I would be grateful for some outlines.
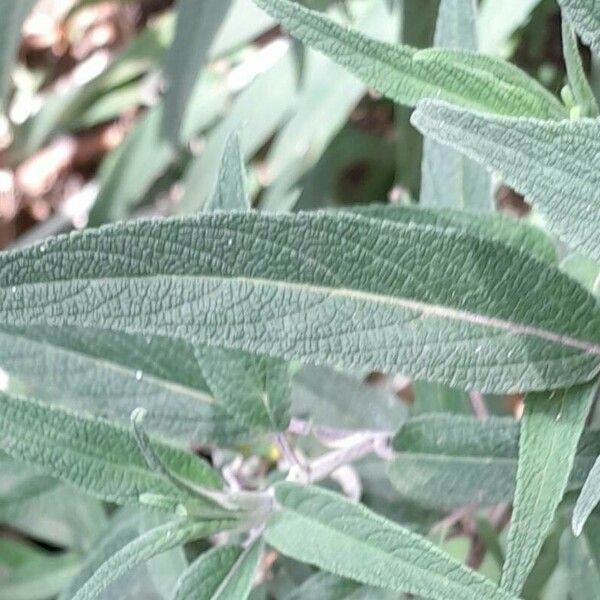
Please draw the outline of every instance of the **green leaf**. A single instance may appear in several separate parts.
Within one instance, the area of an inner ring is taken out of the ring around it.
[[[41,324],[53,326],[94,327],[131,334],[169,336],[209,345],[332,366],[390,371],[400,368],[412,377],[488,392],[506,392],[559,387],[590,380],[598,370],[600,315],[595,298],[555,268],[513,248],[456,231],[407,223],[373,220],[346,214],[302,213],[295,215],[261,215],[253,213],[207,214],[188,219],[152,220],[127,223],[57,238],[37,246],[2,255],[0,259],[0,286],[4,289],[0,318],[24,329]]]
[[[277,359],[257,356],[244,352],[208,347],[199,347],[196,352],[203,373],[216,398],[221,401],[225,409],[239,428],[253,431],[283,431],[289,424],[290,393],[290,379],[288,363]]]
[[[394,439],[394,448],[398,454],[389,466],[389,476],[394,486],[404,497],[425,506],[450,510],[474,502],[485,506],[511,501],[515,487],[519,440],[519,424],[512,419],[494,417],[481,421],[471,417],[459,415],[429,414],[410,419],[400,429]],[[597,431],[585,431],[579,445],[568,489],[576,489],[582,486],[600,450],[600,436]]]
[[[575,33],[567,19],[562,18],[562,34],[563,54],[565,61],[568,77],[569,85],[574,97],[576,103],[580,109],[581,116],[594,117],[598,116],[598,106],[593,92],[587,78],[582,61]]]
[[[290,390],[290,377],[287,363],[280,360],[267,357],[259,357],[242,351],[202,346],[196,346],[195,354],[207,382],[215,397],[241,429],[255,431],[280,431],[286,428],[289,422]],[[214,193],[205,208],[206,213],[218,210],[234,210],[245,211],[250,210],[250,200],[248,194],[246,174],[238,133],[234,130],[227,140]]]
[[[600,458],[598,458],[594,464],[586,480],[580,495],[578,499],[573,513],[572,526],[573,530],[576,535],[580,535],[587,520],[600,500]]]
[[[262,540],[257,540],[246,549],[235,545],[226,545],[215,548],[203,554],[191,564],[178,583],[174,596],[174,600],[244,600],[248,597],[257,566],[261,556],[263,547]]]
[[[443,230],[448,228],[466,232],[471,235],[509,245],[527,252],[544,261],[552,263],[556,261],[556,250],[554,244],[540,228],[529,224],[522,219],[511,218],[500,213],[483,214],[444,208],[425,208],[387,204],[371,204],[369,205],[353,207],[351,212],[371,218],[377,218],[409,224],[416,223]]]
[[[371,585],[398,592],[409,593],[435,599],[461,598],[473,600],[515,598],[498,588],[489,580],[452,559],[424,538],[336,494],[313,487],[303,487],[288,483],[275,485],[276,510],[269,520],[264,534],[267,542],[284,554],[338,575]]]
[[[268,12],[296,37],[308,45],[322,52],[355,74],[368,85],[398,103],[412,106],[424,98],[432,96],[462,105],[503,114],[537,116],[541,118],[560,118],[566,115],[560,103],[532,79],[516,68],[505,62],[465,51],[430,49],[420,51],[410,46],[394,45],[373,40],[356,31],[337,24],[323,15],[288,0],[254,0],[257,4]]]
[[[459,208],[474,211],[489,212],[493,210],[493,203],[490,177],[483,168],[454,150],[439,144],[430,139],[425,139],[423,149],[422,176],[421,183],[420,206]],[[474,0],[441,0],[434,43],[436,46],[469,50],[477,51],[476,14],[477,9]]]
[[[290,593],[284,596],[284,600],[314,600],[317,598],[320,600],[383,600],[395,598],[393,594],[386,591],[361,585],[354,581],[348,579],[344,579],[328,573],[318,572],[307,579]]]
[[[68,583],[77,572],[80,565],[80,557],[74,553],[50,553],[32,550],[30,555],[22,561],[6,575],[0,575],[0,600],[43,600],[55,597]],[[4,554],[8,549],[4,546],[0,551]],[[17,542],[9,542],[15,545],[22,545]]]
[[[412,123],[426,135],[439,142],[449,145],[498,173],[503,181],[525,196],[527,201],[543,214],[547,227],[574,248],[596,259],[600,258],[600,247],[595,239],[600,221],[600,212],[594,209],[600,201],[600,188],[597,183],[600,157],[600,122],[590,119],[551,121],[522,118],[507,118],[466,111],[441,102],[427,100],[420,104],[412,118]]]
[[[190,498],[159,474],[149,469],[132,434],[126,429],[103,420],[76,414],[29,399],[0,394],[0,448],[14,458],[36,467],[87,492],[105,500],[123,504],[136,504],[144,494],[157,494],[170,499],[174,508],[178,502],[190,502]],[[185,480],[200,486],[215,487],[220,484],[220,477],[208,464],[195,456],[157,442],[152,442],[154,450],[171,470]],[[199,498],[193,502],[202,504]]]
[[[589,46],[596,54],[600,53],[600,12],[595,0],[558,0],[562,10],[572,24],[584,43]]]
[[[232,4],[232,0],[177,0],[177,22],[175,36],[165,60],[164,74],[169,87],[165,97],[163,122],[164,131],[167,138],[176,145],[179,141],[181,125],[196,81],[206,62],[210,48],[222,25]]]
[[[145,533],[116,552],[101,565],[76,593],[72,600],[92,600],[97,598],[111,583],[136,566],[145,562],[154,557],[171,549],[191,541],[200,539],[231,527],[232,521],[201,521],[177,520],[155,528]]]
[[[251,208],[248,190],[247,174],[240,144],[239,132],[233,131],[226,141],[214,193],[211,199],[203,209],[208,212],[220,210],[236,210],[245,211]]]
[[[518,470],[511,525],[509,530],[507,551],[502,576],[502,587],[515,594],[519,595],[553,524],[556,510],[565,492],[573,465],[578,444],[588,414],[597,390],[596,384],[588,386],[555,392],[549,396],[543,393],[527,397],[520,432]]]
[[[7,91],[9,76],[16,56],[20,41],[22,25],[31,9],[35,3],[35,0],[0,0],[0,13],[2,16],[0,23],[0,108],[2,107]]]
[[[297,75],[292,51],[279,45],[271,48],[270,54],[265,57],[265,69],[234,100],[227,115],[211,132],[202,151],[191,163],[187,169],[182,182],[185,191],[176,208],[179,214],[193,214],[203,209],[213,194],[218,176],[221,157],[228,139],[233,131],[239,131],[242,155],[246,161],[268,141],[290,110],[295,96],[297,84]]]

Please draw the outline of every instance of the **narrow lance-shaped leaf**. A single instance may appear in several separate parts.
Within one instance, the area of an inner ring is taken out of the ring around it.
[[[121,224],[62,237],[0,257],[0,286],[4,288],[0,318],[26,328],[40,324],[81,327],[94,326],[127,333],[170,336],[208,345],[333,366],[391,371],[400,369],[416,378],[440,381],[452,386],[498,392],[562,387],[592,379],[600,362],[600,311],[594,297],[555,268],[513,248],[450,229],[433,228],[412,222],[377,221],[347,214],[313,213],[270,215],[235,213],[203,215],[188,219],[152,220]]]
[[[584,43],[588,45],[596,54],[600,54],[600,11],[596,0],[558,0],[558,2]]]
[[[289,422],[290,390],[290,378],[288,364],[276,358],[258,356],[238,350],[199,346],[195,346],[195,354],[206,380],[214,395],[223,405],[230,415],[231,420],[239,424],[241,428],[251,431],[277,431],[285,429]],[[246,173],[238,132],[234,131],[227,139],[215,190],[205,209],[207,213],[216,210],[234,210],[245,211],[250,210],[250,203]]]
[[[569,85],[580,112],[581,116],[594,117],[598,116],[598,106],[593,92],[587,78],[583,65],[575,33],[566,18],[562,18],[562,34],[563,54],[567,70]]]
[[[459,208],[475,211],[491,211],[493,207],[490,178],[485,169],[454,150],[429,139],[425,139],[423,149],[422,176],[421,182],[420,205],[425,206]],[[476,12],[477,8],[474,0],[443,0],[440,4],[436,32],[434,42],[437,47],[460,48],[477,52]]]
[[[421,103],[413,115],[412,122],[426,135],[439,142],[449,145],[498,173],[503,181],[524,195],[529,202],[543,214],[548,228],[568,244],[595,259],[600,259],[600,247],[597,242],[597,233],[600,223],[600,121],[589,119],[546,121],[534,119],[498,117],[461,109],[442,102],[428,100]]]
[[[14,458],[41,469],[45,472],[102,499],[123,504],[137,504],[146,493],[169,498],[174,509],[178,502],[190,503],[191,499],[161,475],[149,469],[131,433],[126,429],[103,420],[76,414],[29,399],[0,394],[0,448]],[[183,479],[200,486],[217,487],[221,478],[209,465],[195,456],[157,442],[152,442],[153,449],[167,466]],[[195,505],[202,506],[201,499],[192,499]]]
[[[268,12],[295,36],[308,45],[322,52],[355,74],[367,84],[396,102],[407,105],[414,105],[421,99],[432,96],[462,105],[502,114],[537,116],[541,118],[560,118],[565,116],[565,110],[556,99],[522,71],[503,61],[464,51],[431,49],[421,50],[408,46],[388,44],[371,39],[354,30],[337,24],[323,15],[288,0],[254,0],[257,4]]]
[[[600,458],[598,458],[594,464],[584,485],[575,507],[573,515],[572,524],[573,530],[576,535],[580,535],[587,520],[600,501]]]
[[[232,527],[232,521],[201,521],[179,520],[162,525],[145,533],[114,554],[103,563],[76,593],[72,600],[92,600],[97,598],[111,583],[136,566],[145,562],[157,555],[188,542],[206,537],[212,534]]]
[[[164,106],[163,125],[166,136],[173,142],[178,143],[181,126],[194,85],[205,63],[211,46],[230,8],[232,0],[177,0],[177,23],[175,37],[166,58],[165,69],[165,76],[169,85]]]
[[[207,212],[222,210],[247,210],[251,208],[250,203],[245,165],[238,131],[233,131],[226,140],[214,193],[211,199],[203,209]]]
[[[394,439],[394,448],[397,454],[389,467],[390,480],[396,489],[406,498],[419,504],[444,510],[450,510],[474,502],[485,507],[513,500],[517,470],[520,428],[514,419],[493,417],[482,421],[462,415],[432,414],[409,419],[399,430]],[[569,491],[582,486],[600,450],[600,433],[585,430],[580,442],[568,486]]]
[[[174,600],[244,600],[248,597],[257,566],[261,556],[263,547],[262,540],[257,540],[247,548],[234,545],[226,545],[215,548],[203,554],[191,564],[178,583],[174,596]]]
[[[452,598],[501,600],[515,597],[497,587],[486,577],[464,566],[424,538],[335,493],[312,487],[303,487],[288,483],[275,485],[275,511],[268,521],[265,533],[266,541],[283,554],[341,576],[367,584],[398,592],[408,593],[436,600],[448,600]]]
[[[0,111],[3,107],[10,72],[19,45],[22,25],[29,12],[35,3],[35,0],[0,0],[0,7]]]
[[[588,385],[549,394],[542,393],[526,397],[525,410],[521,426],[516,491],[514,500],[511,525],[509,530],[507,551],[502,574],[502,586],[518,596],[554,522],[556,510],[564,494],[573,465],[578,444],[588,414],[597,389],[597,385]]]

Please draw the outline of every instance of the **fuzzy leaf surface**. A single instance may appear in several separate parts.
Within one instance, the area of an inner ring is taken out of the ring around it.
[[[268,522],[264,535],[267,542],[284,554],[298,560],[312,564],[326,571],[367,584],[398,592],[410,593],[435,600],[448,600],[452,598],[506,600],[515,597],[498,588],[486,577],[467,568],[422,537],[337,494],[314,487],[307,488],[288,483],[280,483],[275,486],[275,497],[277,509]]]
[[[198,343],[349,369],[399,370],[418,379],[438,381],[456,387],[493,392],[505,392],[564,387],[592,379],[600,362],[600,312],[595,298],[559,270],[515,249],[452,229],[444,230],[419,224],[373,220],[346,214],[302,213],[295,215],[262,215],[250,213],[204,215],[189,219],[151,220],[122,224],[57,238],[35,247],[0,256],[1,318],[23,329],[39,325],[101,328],[135,335],[168,336]]]
[[[547,121],[536,119],[499,117],[461,109],[442,102],[428,100],[419,105],[412,118],[413,124],[426,135],[439,142],[449,145],[496,172],[504,182],[525,196],[527,201],[542,213],[548,228],[572,247],[595,259],[600,259],[600,247],[597,243],[597,231],[600,224],[600,174],[600,121],[593,119]]]
[[[352,72],[369,86],[398,103],[411,106],[426,97],[435,97],[461,105],[501,114],[536,116],[542,118],[562,118],[566,112],[557,100],[523,72],[506,62],[466,51],[435,49],[418,50],[412,46],[390,44],[373,40],[354,30],[338,24],[319,13],[287,0],[255,0],[256,4],[265,10],[293,35],[309,46],[319,50]]]

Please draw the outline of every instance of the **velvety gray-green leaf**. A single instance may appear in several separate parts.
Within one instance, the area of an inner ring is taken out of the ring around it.
[[[486,577],[467,568],[422,537],[337,494],[314,487],[301,487],[287,482],[275,486],[276,510],[268,521],[265,533],[267,542],[284,554],[298,560],[312,564],[326,571],[367,584],[398,592],[409,593],[433,599],[447,600],[454,598],[483,600],[487,598],[497,600],[515,597],[499,589]]]
[[[442,208],[425,208],[387,204],[372,204],[368,205],[353,207],[350,212],[372,218],[376,218],[405,223],[414,223],[442,229],[454,228],[458,231],[462,231],[474,236],[497,241],[527,252],[544,261],[551,262],[556,262],[556,249],[554,244],[543,230],[520,219],[511,218],[500,213],[482,214],[467,211]]]
[[[525,401],[525,410],[520,429],[519,453],[516,488],[502,577],[502,587],[518,595],[521,591],[555,519],[555,513],[566,489],[582,431],[597,390],[596,384],[554,392],[550,395],[543,393],[528,396]]]
[[[597,243],[597,231],[600,224],[600,211],[596,210],[600,202],[600,188],[598,183],[600,160],[600,121],[587,119],[552,121],[524,118],[509,118],[468,111],[442,102],[428,100],[420,104],[412,118],[412,123],[426,135],[439,142],[449,145],[498,173],[503,181],[524,195],[527,201],[541,212],[548,227],[568,244],[595,259],[600,258],[600,247]]]
[[[0,108],[3,107],[9,76],[18,48],[20,42],[21,30],[22,25],[29,12],[35,3],[35,0],[2,0],[0,3],[0,14],[2,17],[0,21]]]
[[[114,581],[136,566],[166,551],[191,541],[201,539],[219,531],[232,527],[232,521],[201,521],[179,520],[162,525],[145,533],[119,550],[104,562],[75,594],[72,600],[94,600]]]
[[[239,133],[234,130],[226,140],[214,193],[205,208],[207,212],[222,210],[238,210],[242,211],[250,209],[250,203],[246,171],[240,143]]]
[[[583,528],[588,518],[600,500],[600,458],[598,458],[588,476],[576,504],[573,515],[572,527],[576,535],[580,535]]]
[[[563,18],[561,31],[563,48],[563,54],[567,71],[569,85],[575,101],[580,108],[581,116],[588,117],[594,117],[598,116],[598,105],[584,68],[576,36],[570,24],[566,18]]]
[[[562,10],[572,24],[584,43],[589,46],[596,54],[600,54],[600,5],[597,0],[558,0]]]
[[[165,134],[171,141],[178,142],[181,126],[194,85],[208,57],[209,50],[232,4],[232,0],[177,0],[177,23],[174,39],[165,60],[164,74],[169,86],[165,99],[163,121]]]
[[[390,479],[395,488],[406,498],[429,507],[450,510],[466,504],[475,503],[486,506],[512,501],[516,481],[519,438],[519,424],[511,419],[492,417],[483,422],[471,417],[459,415],[429,414],[410,419],[400,429],[394,439],[394,448],[398,454],[389,467]],[[577,489],[582,486],[600,450],[600,436],[597,431],[584,431],[578,448],[569,482],[568,489]]]
[[[219,546],[203,554],[191,564],[180,580],[174,594],[174,600],[244,600],[248,597],[258,564],[262,553],[263,545],[262,540],[257,540],[252,545],[245,549],[240,546],[232,545]]]
[[[288,0],[254,0],[295,36],[308,45],[322,52],[355,74],[368,85],[400,104],[415,105],[418,101],[431,96],[461,105],[502,114],[537,116],[541,118],[561,118],[566,114],[559,102],[523,72],[505,62],[465,51],[430,49],[420,51],[410,46],[394,45],[373,40],[356,31],[337,24],[323,15]]]
[[[305,213],[294,215],[262,215],[251,213],[227,213],[184,219],[138,221],[61,237],[33,247],[0,256],[1,318],[23,329],[42,324],[53,326],[97,327],[131,334],[169,336],[204,344],[349,369],[400,370],[418,379],[438,381],[457,387],[502,392],[552,388],[588,381],[597,371],[600,358],[600,313],[595,298],[557,269],[511,247],[473,237],[465,233],[415,224],[366,219],[349,214]]]
[[[266,143],[291,109],[298,83],[296,68],[293,56],[289,49],[279,46],[272,49],[271,57],[265,58],[267,68],[256,77],[233,101],[227,115],[211,132],[202,151],[191,163],[187,169],[183,179],[184,193],[175,210],[180,214],[192,214],[202,210],[213,194],[220,166],[220,162],[227,140],[233,131],[239,131],[242,154],[246,162],[257,150]],[[273,56],[277,57],[273,65]]]
[[[173,500],[173,504],[190,498],[159,474],[149,469],[130,431],[101,419],[80,415],[29,399],[0,394],[0,448],[11,456],[103,499],[124,504],[138,503],[141,495],[149,493],[162,495]],[[216,487],[221,482],[218,474],[207,464],[195,456],[154,441],[153,447],[167,466],[180,477],[201,486]]]
[[[493,209],[490,177],[483,168],[454,150],[429,139],[425,139],[423,149],[420,206],[462,208],[467,210],[487,212]],[[472,0],[443,0],[440,4],[434,42],[436,46],[477,51],[476,14],[477,10],[476,3]]]

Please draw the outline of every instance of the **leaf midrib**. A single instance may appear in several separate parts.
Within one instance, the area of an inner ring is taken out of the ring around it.
[[[303,291],[308,294],[323,295],[333,298],[338,297],[368,303],[381,304],[409,311],[420,313],[419,318],[438,317],[504,331],[513,334],[534,337],[553,343],[578,350],[589,355],[600,356],[600,345],[542,328],[453,308],[437,304],[430,304],[421,301],[379,293],[362,291],[344,287],[336,288],[314,284],[310,284],[243,276],[227,276],[160,274],[110,277],[86,278],[74,280],[77,284],[87,283],[94,284],[109,284],[113,282],[126,280],[151,281],[157,279],[188,280],[192,281],[197,280],[220,283],[227,281],[255,286],[284,288],[288,290]],[[22,288],[34,288],[65,283],[65,280],[48,283],[27,283],[16,286]],[[111,326],[101,328],[111,330]]]

